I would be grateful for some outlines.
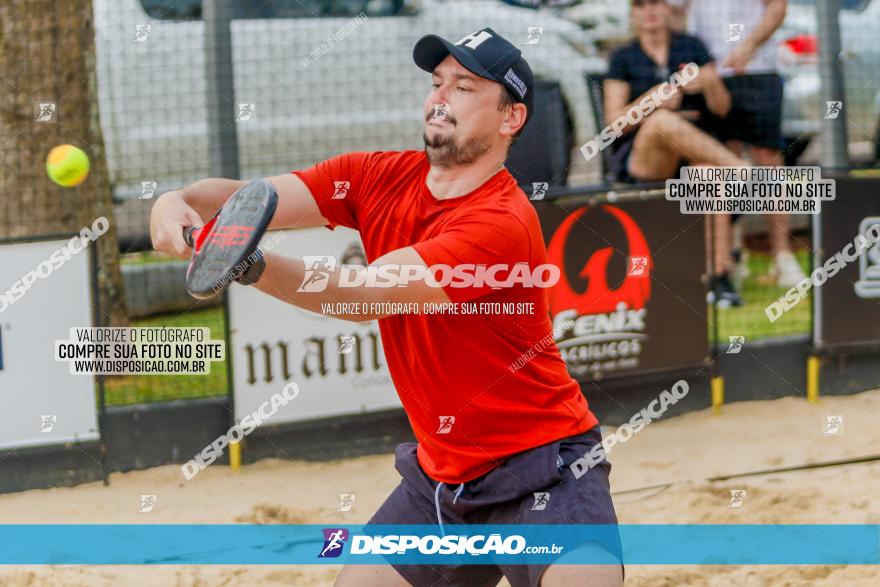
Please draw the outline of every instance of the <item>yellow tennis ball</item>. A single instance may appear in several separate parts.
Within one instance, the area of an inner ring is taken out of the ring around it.
[[[86,152],[70,144],[65,144],[53,148],[47,157],[46,168],[48,176],[57,184],[64,187],[73,187],[83,182],[87,177],[90,167],[90,162]]]

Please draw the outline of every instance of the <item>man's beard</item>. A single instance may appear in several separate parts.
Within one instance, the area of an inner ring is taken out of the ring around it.
[[[436,134],[433,138],[429,138],[426,130],[423,135],[427,158],[432,165],[440,167],[451,167],[468,164],[475,162],[490,149],[488,142],[481,137],[465,139],[464,143],[458,144],[452,134]]]

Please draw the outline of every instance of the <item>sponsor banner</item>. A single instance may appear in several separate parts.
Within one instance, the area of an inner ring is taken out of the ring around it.
[[[582,197],[535,203],[548,249],[548,261],[560,267],[561,273],[558,284],[548,290],[554,336],[571,374],[579,380],[691,367],[701,364],[708,353],[706,293],[702,278],[705,268],[704,218],[684,216],[659,195],[655,198],[597,205],[584,204]]]
[[[301,390],[296,402],[282,406],[262,424],[275,424],[401,407],[388,371],[376,321],[356,323],[310,312],[272,298],[254,288],[235,285],[229,289],[229,325],[234,384],[235,418],[238,422],[258,410],[263,403],[290,382],[295,382]],[[267,233],[263,240],[277,243],[272,251],[291,257],[316,256],[321,258],[331,256],[344,265],[367,265],[366,258],[358,233],[341,226],[332,231],[321,228]]]
[[[815,267],[839,265],[839,274],[817,287],[814,323],[814,345],[825,348],[880,344],[880,243],[873,243],[853,260],[849,259],[857,249],[853,244],[854,236],[865,233],[873,225],[880,224],[880,200],[871,196],[880,190],[880,178],[837,177],[837,201],[825,206],[819,218],[819,243],[813,247],[818,253],[814,260]]]
[[[91,326],[93,322],[89,254],[84,254],[90,245],[89,238],[78,236],[69,239],[0,245],[0,292],[19,291],[14,295],[5,295],[6,302],[0,300],[0,413],[6,415],[0,428],[0,450],[27,446],[50,445],[97,440],[99,436],[96,408],[95,379],[93,375],[72,375],[67,363],[52,361],[55,340],[67,339],[72,328]],[[24,289],[17,290],[16,283],[24,283]]]
[[[74,524],[48,525],[4,525],[0,534],[0,564],[396,564],[551,564],[555,562],[570,564],[656,564],[811,564],[815,565],[880,564],[880,525],[787,525],[783,524],[677,525],[445,525],[443,533],[438,525],[344,526],[267,524],[139,525]]]

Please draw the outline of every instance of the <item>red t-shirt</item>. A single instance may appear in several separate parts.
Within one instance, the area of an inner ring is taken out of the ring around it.
[[[452,303],[534,303],[534,314],[466,314],[453,315],[397,314],[378,321],[390,374],[419,444],[418,459],[425,472],[434,480],[458,484],[485,474],[516,453],[586,431],[598,424],[576,382],[570,377],[551,335],[546,289],[519,285],[498,289],[487,286],[462,288],[449,285],[444,288]],[[310,190],[330,228],[340,225],[359,230],[369,262],[393,250],[413,246],[427,265],[527,263],[531,269],[548,261],[537,213],[508,171],[504,168],[468,195],[437,201],[425,184],[430,165],[422,151],[359,152],[340,155],[296,173]],[[338,186],[346,193],[334,199]]]

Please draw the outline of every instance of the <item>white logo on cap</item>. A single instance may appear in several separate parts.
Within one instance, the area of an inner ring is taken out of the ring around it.
[[[521,99],[525,97],[526,91],[526,86],[524,82],[518,77],[512,69],[509,69],[505,75],[504,79],[514,85],[518,91]]]
[[[456,45],[459,46],[463,45],[474,50],[485,41],[492,37],[492,34],[485,31],[477,31],[466,36],[457,42]]]

